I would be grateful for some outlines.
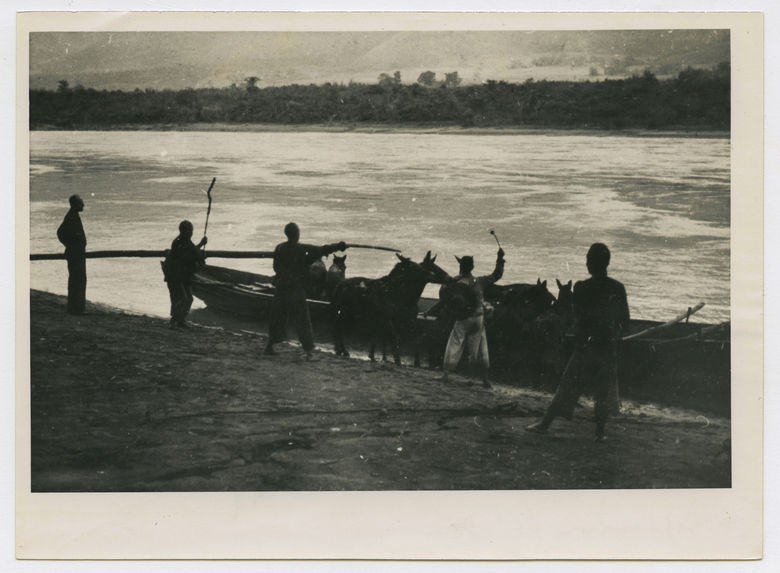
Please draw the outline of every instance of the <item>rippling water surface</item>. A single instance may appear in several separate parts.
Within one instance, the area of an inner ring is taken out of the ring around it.
[[[209,249],[268,250],[284,239],[282,228],[289,220],[299,222],[304,242],[320,243],[341,240],[392,246],[419,261],[430,248],[442,266],[453,274],[458,270],[454,255],[473,254],[478,273],[491,273],[497,245],[488,230],[494,229],[506,252],[507,264],[503,282],[530,282],[541,276],[555,294],[554,281],[586,278],[585,251],[594,240],[607,243],[613,252],[610,274],[626,285],[633,317],[667,320],[700,301],[707,303],[697,320],[715,322],[729,319],[730,215],[729,139],[551,134],[491,135],[408,133],[60,132],[30,133],[30,252],[61,252],[56,233],[71,194],[78,193],[85,199],[84,222],[90,249],[167,249],[183,217],[194,222],[197,241],[205,223],[208,183],[217,177],[208,229]],[[150,314],[167,315],[167,294],[156,259],[88,260],[88,299]],[[389,271],[396,259],[386,251],[348,250],[348,275],[379,276]],[[65,294],[67,273],[64,261],[31,262],[31,287]],[[215,260],[211,263],[270,273],[269,260]]]

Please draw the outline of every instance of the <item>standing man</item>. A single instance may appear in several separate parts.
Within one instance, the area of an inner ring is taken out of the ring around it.
[[[605,426],[610,410],[616,410],[618,405],[617,386],[617,345],[622,332],[628,325],[630,316],[625,288],[622,283],[607,276],[607,269],[611,256],[608,247],[601,243],[594,243],[587,252],[586,265],[591,278],[575,283],[573,292],[576,341],[577,345],[572,361],[575,376],[566,376],[565,372],[554,397],[542,420],[525,428],[530,432],[545,433],[557,415],[571,419],[575,405],[585,385],[589,385],[592,389],[595,405],[596,441],[601,442],[605,440]]]
[[[344,242],[321,246],[308,245],[299,243],[300,233],[298,226],[292,222],[285,225],[284,232],[288,240],[276,246],[273,259],[273,267],[276,274],[275,281],[275,293],[271,308],[268,339],[264,354],[269,355],[275,354],[273,345],[284,340],[287,318],[291,318],[295,326],[307,360],[312,360],[314,347],[312,326],[306,296],[306,290],[309,274],[309,266],[319,258],[347,248]]]
[[[85,313],[85,294],[87,281],[85,249],[87,242],[81,219],[79,213],[84,209],[84,203],[78,194],[74,194],[69,198],[70,208],[57,231],[58,240],[65,246],[65,255],[69,272],[68,283],[67,313],[80,315]]]
[[[489,375],[489,355],[484,320],[484,288],[489,284],[495,283],[502,277],[504,268],[504,251],[499,247],[495,269],[490,275],[478,277],[472,275],[474,264],[473,257],[467,255],[457,259],[460,267],[458,276],[442,290],[442,298],[454,311],[456,320],[448,340],[444,356],[442,380],[446,382],[450,372],[457,367],[465,347],[469,363],[474,367],[478,362],[482,371],[483,387],[490,388]]]
[[[171,304],[170,328],[187,327],[186,319],[193,301],[191,286],[192,278],[198,267],[205,259],[205,253],[201,248],[207,244],[207,236],[203,237],[197,245],[192,242],[193,226],[189,220],[183,220],[179,225],[179,235],[173,240],[170,251],[164,264],[165,278],[167,282]]]

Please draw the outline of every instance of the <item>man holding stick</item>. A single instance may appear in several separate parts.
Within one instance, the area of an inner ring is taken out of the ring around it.
[[[203,263],[206,255],[201,248],[207,244],[207,238],[205,234],[197,245],[192,243],[193,225],[189,220],[182,220],[179,226],[179,235],[173,240],[170,251],[164,265],[165,277],[168,286],[171,304],[171,313],[170,327],[187,327],[186,319],[193,301],[191,285],[193,276],[199,265]]]
[[[316,246],[299,243],[300,231],[296,223],[290,222],[283,228],[288,240],[276,246],[273,258],[273,267],[276,274],[275,281],[275,292],[271,310],[268,339],[264,352],[265,355],[275,355],[273,345],[284,340],[287,318],[291,318],[297,330],[298,336],[307,360],[312,360],[314,347],[312,326],[306,296],[309,266],[319,258],[347,248],[346,243],[342,242],[321,246]]]
[[[618,402],[617,389],[617,346],[621,333],[628,325],[630,316],[625,288],[622,283],[607,276],[607,267],[610,261],[610,252],[607,246],[601,243],[594,243],[587,252],[586,263],[591,278],[574,284],[573,299],[577,346],[551,403],[541,421],[525,428],[528,432],[545,433],[555,418],[560,415],[570,420],[584,385],[591,385],[595,404],[596,442],[605,441],[605,426],[610,410],[616,410]],[[568,375],[571,369],[573,375]]]
[[[461,299],[463,308],[456,310],[456,321],[450,334],[445,351],[442,380],[448,381],[449,372],[457,368],[465,348],[469,363],[473,368],[478,363],[482,370],[483,387],[490,388],[489,375],[489,357],[484,318],[484,290],[487,285],[494,283],[502,278],[505,262],[503,249],[499,247],[494,271],[489,275],[478,277],[473,277],[474,260],[470,255],[457,258],[459,265],[459,274],[454,281],[442,289],[442,300],[451,307],[456,308],[455,300]]]

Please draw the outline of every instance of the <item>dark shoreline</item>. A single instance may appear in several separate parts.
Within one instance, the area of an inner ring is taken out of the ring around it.
[[[304,133],[311,132],[334,133],[403,134],[476,135],[562,135],[567,136],[578,135],[597,136],[656,137],[712,138],[725,139],[730,138],[730,131],[706,128],[694,129],[680,127],[655,130],[636,128],[614,129],[554,127],[550,126],[522,127],[465,127],[448,124],[432,124],[428,125],[410,124],[302,124],[228,123],[190,123],[186,124],[133,124],[85,125],[65,127],[49,125],[30,126],[30,131],[169,131],[192,132],[261,132]]]
[[[730,419],[690,410],[647,410],[629,405],[608,424],[609,441],[601,445],[593,442],[592,406],[584,402],[571,421],[557,421],[549,435],[530,434],[522,429],[542,415],[551,395],[497,384],[489,391],[456,374],[445,384],[434,371],[344,359],[320,351],[316,362],[303,361],[296,346],[279,345],[279,356],[262,356],[264,335],[204,326],[170,330],[165,319],[136,315],[89,303],[84,317],[65,314],[65,297],[30,290],[30,377],[31,487],[34,492],[472,490],[628,489],[645,488],[730,488]]]

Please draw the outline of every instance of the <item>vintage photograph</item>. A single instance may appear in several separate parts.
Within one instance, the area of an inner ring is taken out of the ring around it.
[[[393,492],[590,490],[729,490],[733,486],[732,441],[733,245],[732,30],[699,26],[658,28],[355,30],[33,30],[28,35],[29,389],[29,487],[35,493],[286,492]]]

